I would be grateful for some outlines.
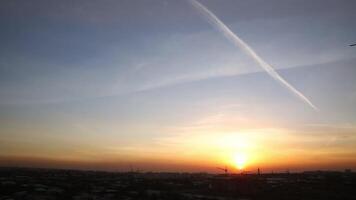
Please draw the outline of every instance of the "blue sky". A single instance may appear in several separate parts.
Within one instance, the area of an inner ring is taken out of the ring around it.
[[[345,163],[355,167],[356,112],[353,108],[356,102],[356,49],[347,45],[356,42],[356,18],[354,1],[256,1],[204,0],[200,1],[266,60],[275,67],[282,76],[311,100],[321,111],[314,111],[266,74],[251,58],[234,46],[206,22],[187,1],[168,1],[162,0],[140,1],[30,1],[2,1],[0,11],[0,44],[0,114],[1,122],[0,135],[1,157],[12,157],[69,160],[73,159],[98,163],[108,160],[118,160],[122,163],[144,161],[143,168],[151,165],[161,160],[168,160],[174,155],[179,154],[176,169],[195,170],[181,166],[191,165],[193,156],[201,156],[210,170],[211,163],[228,162],[220,159],[231,150],[209,143],[216,137],[253,135],[251,143],[258,143],[270,150],[276,144],[265,138],[285,138],[279,143],[289,154],[308,158],[302,162],[307,163],[320,153],[320,163]],[[252,166],[280,157],[278,153],[271,151],[268,156],[250,161]],[[222,153],[210,155],[204,152],[210,148]],[[256,150],[251,147],[250,154],[257,155]],[[199,145],[190,141],[203,141]],[[270,136],[259,132],[269,132]],[[330,157],[323,155],[336,153]],[[118,163],[117,168],[124,168]]]

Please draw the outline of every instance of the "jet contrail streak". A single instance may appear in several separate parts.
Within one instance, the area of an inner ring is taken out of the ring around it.
[[[303,101],[317,111],[319,109],[315,106],[314,106],[312,102],[300,92],[296,89],[284,79],[276,72],[272,66],[265,61],[246,43],[241,39],[234,33],[214,14],[207,8],[196,0],[188,0],[213,26],[215,28],[220,32],[235,45],[241,49],[255,60],[270,76],[279,82],[295,95]]]

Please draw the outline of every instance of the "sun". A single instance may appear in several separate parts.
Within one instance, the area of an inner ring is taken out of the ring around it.
[[[246,154],[235,154],[234,159],[234,164],[237,169],[241,170],[245,168],[247,160],[247,158]]]

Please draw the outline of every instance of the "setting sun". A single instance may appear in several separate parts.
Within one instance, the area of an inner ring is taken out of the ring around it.
[[[237,169],[241,170],[245,168],[247,160],[247,156],[244,154],[236,154],[234,158],[234,164]]]

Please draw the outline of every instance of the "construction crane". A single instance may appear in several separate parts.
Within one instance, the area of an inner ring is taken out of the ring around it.
[[[225,168],[218,167],[216,168],[225,172],[225,174],[228,174],[228,170],[226,166],[225,167]]]

